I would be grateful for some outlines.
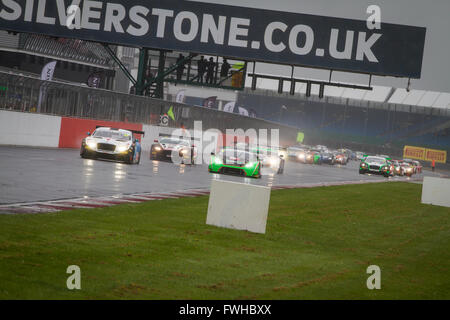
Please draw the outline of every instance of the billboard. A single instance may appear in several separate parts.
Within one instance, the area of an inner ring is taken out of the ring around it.
[[[447,159],[447,152],[443,150],[426,149],[425,157],[425,161],[429,161],[430,162],[434,160],[438,163],[446,163]]]
[[[403,158],[406,159],[425,160],[425,153],[426,149],[421,147],[407,146],[406,147],[405,145],[404,150]]]
[[[0,29],[19,32],[36,33],[59,37],[72,38],[129,46],[182,51],[281,64],[401,77],[420,78],[425,40],[426,28],[419,27],[382,23],[380,29],[369,30],[365,21],[231,6],[178,0],[129,0],[125,1],[113,0],[102,1],[82,0],[42,0],[38,1],[20,0],[0,0]]]
[[[440,163],[446,163],[447,159],[447,151],[443,150],[428,149],[426,148],[410,146],[405,146],[404,149],[404,158],[407,159],[411,159],[427,161],[431,162],[431,161],[435,160],[435,162]]]

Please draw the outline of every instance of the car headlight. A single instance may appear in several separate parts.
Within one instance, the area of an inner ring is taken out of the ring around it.
[[[244,166],[247,168],[252,168],[254,165],[254,163],[250,163],[252,162],[248,163]]]
[[[157,146],[153,149],[156,151],[160,151],[163,149],[161,147]]]
[[[362,163],[361,166],[362,167],[367,167],[367,164],[366,163]]]
[[[189,151],[187,149],[183,149],[179,152],[183,155],[189,154],[188,153]]]
[[[120,153],[126,152],[129,148],[128,145],[120,145],[117,147],[117,151]]]
[[[97,143],[93,141],[87,141],[86,143],[88,147],[88,148],[92,149],[96,149],[97,145]]]
[[[214,163],[217,164],[222,164],[223,163],[221,159],[216,157],[215,159],[214,157]]]
[[[278,163],[278,159],[274,158],[270,158],[270,159],[269,161],[271,166],[276,166]]]

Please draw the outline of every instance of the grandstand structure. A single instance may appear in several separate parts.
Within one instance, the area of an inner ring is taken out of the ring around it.
[[[258,89],[254,91],[248,88],[244,92],[238,93],[237,105],[255,110],[257,117],[267,120],[277,122],[296,127],[305,133],[305,143],[312,144],[324,144],[329,146],[344,147],[369,152],[386,153],[400,156],[404,146],[409,145],[450,151],[450,94],[426,91],[400,89],[387,87],[373,86],[373,91],[368,91],[345,88],[326,88],[323,99],[319,99],[317,90],[307,97],[305,86],[299,87],[296,95],[291,95],[287,92],[280,94],[274,88],[275,84],[266,81],[258,83]]]
[[[101,74],[100,88],[114,90],[121,84],[116,81],[116,71],[117,67],[116,63],[107,50],[101,44],[82,40],[53,37],[35,34],[0,31],[0,69],[4,71],[10,71],[36,77],[39,77],[44,66],[51,61],[57,61],[57,67],[55,71],[54,78],[60,81],[72,83],[87,83],[89,77],[93,74]],[[113,47],[112,50],[116,53],[120,51],[120,47]]]

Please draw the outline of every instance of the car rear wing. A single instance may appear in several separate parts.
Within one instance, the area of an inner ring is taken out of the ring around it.
[[[142,131],[130,130],[133,134],[137,134],[140,135],[145,136],[145,132]]]
[[[200,138],[196,138],[192,137],[189,138],[185,136],[179,136],[168,134],[159,133],[159,138],[177,138],[181,140],[190,140],[191,142],[195,142],[195,141],[199,142],[201,140]]]
[[[109,128],[112,130],[127,130],[133,133],[133,134],[137,134],[140,135],[145,136],[145,132],[141,131],[127,129],[117,128]],[[100,126],[98,125],[97,124],[96,129],[101,128],[108,128],[110,127]]]

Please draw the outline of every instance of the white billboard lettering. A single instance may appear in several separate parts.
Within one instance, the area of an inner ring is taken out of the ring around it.
[[[3,20],[13,21],[19,19],[22,13],[22,9],[20,5],[16,2],[12,0],[3,0],[3,5],[9,10],[3,9],[0,12],[0,18],[5,19]],[[11,10],[13,12],[8,12]]]
[[[198,33],[199,28],[199,24],[198,17],[194,13],[186,11],[181,11],[176,17],[174,23],[174,32],[175,38],[181,41],[185,42],[189,42],[195,39]],[[182,26],[185,21],[189,21],[189,30],[187,33],[183,33]]]
[[[81,24],[83,29],[100,30],[100,23],[91,22],[91,19],[97,19],[97,20],[101,18],[101,12],[98,10],[93,10],[96,9],[101,9],[103,5],[103,3],[102,2],[85,0],[83,3],[82,18]]]
[[[225,36],[226,24],[226,20],[227,20],[225,16],[220,16],[218,25],[216,25],[213,15],[209,14],[205,14],[203,17],[202,27],[201,40],[199,40],[203,43],[208,43],[209,39],[209,33],[216,44],[223,45]]]
[[[292,28],[290,33],[289,40],[289,45],[290,49],[294,54],[301,55],[306,55],[310,53],[313,47],[314,43],[314,32],[310,26],[304,25],[297,25]],[[299,46],[298,43],[299,34],[305,34],[305,40],[303,46]]]
[[[39,23],[54,25],[55,23],[55,18],[53,17],[49,17],[45,16],[46,2],[48,0],[39,0],[37,11],[37,16],[36,21]]]
[[[149,24],[146,18],[150,11],[148,8],[141,6],[135,6],[130,9],[130,18],[140,27],[138,28],[137,28],[132,25],[131,25],[127,28],[126,32],[134,36],[143,36],[148,33],[149,29]]]
[[[425,42],[426,28],[383,23],[383,32],[379,31],[381,27],[381,12],[378,6],[369,6],[367,11],[370,15],[367,20],[360,21],[347,19],[299,14],[197,2],[170,0],[129,0],[125,1],[61,0],[0,0],[0,29],[26,33],[38,33],[56,37],[71,38],[127,46],[179,51],[194,51],[199,54],[224,56],[237,59],[309,67],[400,77],[420,78]]]
[[[25,11],[24,21],[32,22],[32,17],[34,4],[34,0],[27,0]],[[58,2],[62,0],[57,0]]]
[[[354,37],[354,31],[350,31],[348,30],[346,34],[345,47],[343,51],[339,51],[338,48],[339,29],[334,29],[334,27],[331,31],[330,46],[329,50],[330,54],[333,58],[340,59],[346,59],[350,60],[352,58],[352,54]]]
[[[248,19],[236,18],[231,18],[230,27],[229,38],[228,45],[238,47],[242,47],[246,48],[249,41],[245,40],[241,40],[237,38],[239,37],[247,37],[248,35],[248,28],[250,25],[250,20]]]
[[[372,47],[375,43],[382,35],[377,33],[371,35],[369,39],[366,39],[366,34],[365,32],[361,32],[359,33],[358,42],[356,60],[363,61],[365,55],[370,62],[374,62],[378,63],[379,61],[378,60],[372,51]]]
[[[275,31],[276,30],[280,30],[281,32],[285,32],[288,26],[285,24],[281,22],[271,22],[267,27],[265,32],[264,41],[265,45],[267,49],[273,52],[281,52],[285,50],[286,46],[281,42],[277,44],[274,44],[273,39],[273,35]]]
[[[109,32],[112,31],[112,27],[114,27],[115,31],[120,33],[124,33],[124,30],[121,24],[122,20],[125,18],[126,14],[125,8],[121,5],[120,4],[116,4],[108,3],[106,8],[106,12],[105,25],[104,30]]]
[[[164,38],[165,34],[165,30],[166,22],[167,18],[172,18],[174,15],[174,11],[172,10],[158,9],[156,8],[152,10],[152,15],[158,16],[158,21],[156,37],[160,38]]]

